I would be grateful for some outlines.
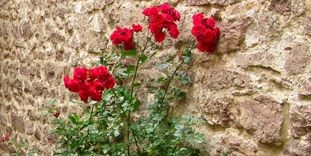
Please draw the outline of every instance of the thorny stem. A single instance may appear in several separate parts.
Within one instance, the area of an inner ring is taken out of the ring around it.
[[[142,50],[140,55],[138,57],[135,68],[134,74],[131,85],[131,98],[133,97],[134,87],[135,82],[137,75],[138,70],[141,56],[144,54],[147,48],[147,46],[150,40],[151,40],[151,36],[149,37],[148,38],[149,34],[149,30],[148,32],[147,39]],[[130,146],[129,142],[130,134],[130,120],[131,112],[129,109],[127,119],[127,135],[128,147],[127,151],[128,149],[128,156],[130,156]],[[135,136],[134,136],[135,144],[139,153],[140,153],[140,147],[139,147],[136,139]],[[132,134],[134,135],[134,133]]]

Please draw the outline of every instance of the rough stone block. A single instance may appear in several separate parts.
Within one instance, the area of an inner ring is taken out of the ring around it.
[[[217,156],[222,155],[220,154],[225,153],[228,155],[233,155],[240,156],[244,155],[251,156],[260,156],[264,154],[263,152],[259,150],[259,148],[256,144],[256,143],[243,137],[239,136],[235,134],[225,133],[226,134],[216,135],[218,136],[212,138],[211,143],[213,148],[212,149],[210,152],[210,155]]]
[[[24,120],[22,116],[19,116],[13,112],[11,114],[11,120],[13,129],[16,130],[21,133],[25,133],[25,125]]]
[[[226,127],[235,124],[237,116],[237,109],[235,106],[234,100],[232,98],[226,97],[217,97],[207,101],[201,105],[201,112],[204,118],[209,124],[214,125],[220,125]]]
[[[311,59],[311,55],[309,45],[306,43],[298,43],[297,41],[293,47],[290,52],[288,56],[284,67],[286,71],[289,75],[301,74],[305,71],[307,67],[310,63]]]
[[[187,3],[190,5],[203,5],[207,4],[220,5],[224,6],[232,4],[241,1],[239,0],[187,0]]]
[[[301,96],[311,96],[311,78],[308,79],[300,84],[299,87],[298,94]]]
[[[251,80],[249,76],[244,74],[233,71],[232,71],[225,69],[211,69],[213,70],[209,70],[205,73],[203,74],[205,75],[202,84],[203,85],[207,88],[211,90],[217,90],[228,89],[232,87],[239,88],[246,88],[251,86]]]
[[[251,19],[252,18],[239,15],[240,16],[236,16],[233,18],[229,19],[225,19],[220,25],[221,32],[220,39],[218,45],[218,51],[224,53],[234,52],[240,49],[245,39],[245,34],[249,25],[251,24]]]
[[[291,110],[290,116],[291,128],[291,135],[294,137],[300,137],[304,136],[308,138],[311,142],[311,105],[301,105],[297,106],[294,106]]]
[[[283,121],[283,115],[281,107],[281,103],[280,103],[271,97],[262,95],[260,95],[252,99],[246,100],[240,103],[240,110],[241,114],[240,119],[240,123],[245,129],[251,133],[254,133],[255,136],[260,142],[265,143],[274,143],[280,141],[281,137],[280,133]]]
[[[296,140],[294,140],[294,139],[290,141],[285,147],[285,148],[283,152],[284,156],[309,156],[311,153],[311,144],[307,142],[300,140],[302,141]]]

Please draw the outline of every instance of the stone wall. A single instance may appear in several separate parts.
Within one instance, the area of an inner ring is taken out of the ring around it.
[[[289,155],[306,156],[311,154],[311,54],[310,50],[311,42],[311,0],[167,0],[180,11],[183,17],[179,24],[181,35],[178,40],[167,40],[164,45],[173,45],[180,41],[189,41],[192,24],[190,20],[193,13],[200,11],[216,17],[222,33],[216,55],[207,55],[196,51],[194,55],[194,62],[190,69],[192,78],[194,83],[190,90],[188,104],[179,106],[179,111],[190,112],[204,117],[208,123],[204,126],[198,128],[206,137],[207,142],[201,148],[206,151],[206,155],[219,155],[222,151],[232,155],[253,155],[264,156]],[[108,37],[116,25],[124,26],[143,20],[142,9],[153,4],[159,4],[166,1],[130,0],[87,0],[83,1],[63,0],[0,0],[0,124],[0,133],[11,133],[13,144],[0,144],[0,154],[18,151],[30,152],[37,149],[38,155],[51,155],[57,141],[50,135],[52,115],[47,110],[50,106],[51,100],[56,99],[57,105],[61,106],[61,116],[74,109],[74,103],[69,102],[69,98],[76,98],[66,91],[62,83],[62,76],[69,73],[71,68],[78,65],[89,66],[96,60],[98,51],[105,50],[109,47]]]

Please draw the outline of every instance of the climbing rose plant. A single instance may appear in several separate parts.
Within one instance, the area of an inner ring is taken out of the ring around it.
[[[174,105],[185,103],[186,93],[185,89],[193,84],[186,68],[191,64],[193,50],[197,47],[199,51],[211,53],[215,51],[220,32],[213,17],[205,18],[202,12],[193,16],[193,27],[191,32],[195,39],[194,43],[184,43],[182,47],[176,50],[182,51],[182,55],[171,56],[169,55],[153,64],[155,69],[164,72],[163,76],[153,79],[139,78],[139,69],[150,60],[156,56],[159,48],[159,43],[164,41],[166,37],[178,38],[180,32],[176,24],[181,18],[180,13],[167,2],[158,6],[153,6],[143,10],[143,14],[148,17],[148,34],[145,39],[137,39],[138,35],[143,32],[144,27],[140,24],[134,24],[130,27],[116,27],[110,37],[113,47],[111,52],[103,52],[95,68],[75,67],[72,78],[65,76],[64,81],[65,87],[70,91],[77,94],[82,102],[81,105],[82,111],[72,113],[66,118],[58,111],[53,111],[55,128],[53,132],[60,140],[54,155],[98,155],[151,156],[166,155],[171,156],[194,155],[200,155],[200,151],[194,147],[204,142],[203,135],[195,130],[196,125],[201,123],[202,119],[186,114],[178,116],[173,116]],[[152,95],[148,99],[144,94]]]

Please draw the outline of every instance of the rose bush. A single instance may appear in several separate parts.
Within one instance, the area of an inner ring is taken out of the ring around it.
[[[141,40],[137,43],[134,42],[135,33],[142,33],[143,26],[139,24],[134,24],[129,28],[116,27],[110,37],[112,44],[116,46],[111,53],[103,53],[98,62],[98,66],[93,68],[78,67],[74,68],[73,77],[65,76],[64,81],[65,86],[69,91],[77,93],[83,103],[81,106],[83,112],[70,114],[67,118],[63,118],[58,111],[52,111],[55,118],[54,123],[56,127],[54,133],[59,139],[59,143],[55,154],[62,155],[152,155],[170,155],[174,156],[187,155],[200,155],[200,150],[196,149],[196,146],[204,141],[203,136],[194,129],[194,126],[202,121],[201,119],[187,114],[177,117],[172,115],[173,103],[185,102],[186,94],[183,88],[189,86],[192,82],[190,77],[187,73],[186,67],[191,63],[191,58],[193,50],[197,47],[202,52],[207,52],[211,53],[215,51],[220,32],[213,17],[206,19],[202,13],[195,14],[193,17],[193,27],[191,32],[197,42],[189,43],[185,43],[181,49],[183,52],[182,56],[170,56],[154,66],[161,69],[166,75],[156,79],[147,80],[141,81],[137,80],[139,69],[142,65],[153,58],[156,54],[157,44],[164,41],[168,34],[173,38],[177,38],[180,32],[177,27],[177,23],[180,19],[180,13],[167,2],[158,6],[153,6],[143,10],[143,14],[148,17],[148,30],[152,33],[145,40]],[[147,94],[153,95],[153,100],[145,100],[146,96],[138,98],[137,91],[141,89],[148,89]],[[126,59],[136,60],[136,63],[124,63]],[[177,62],[172,61],[175,57]]]

